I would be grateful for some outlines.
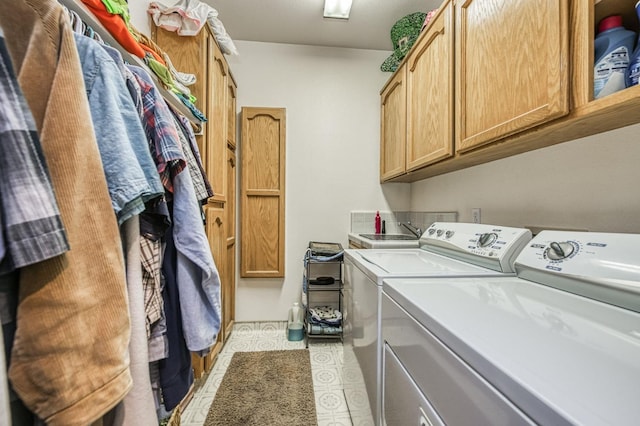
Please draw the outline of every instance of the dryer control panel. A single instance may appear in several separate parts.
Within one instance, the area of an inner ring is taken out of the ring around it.
[[[443,254],[485,267],[504,272],[514,272],[513,264],[517,255],[531,238],[531,233],[528,229],[484,224],[450,222],[435,222],[424,233],[420,241],[421,247],[426,250]]]

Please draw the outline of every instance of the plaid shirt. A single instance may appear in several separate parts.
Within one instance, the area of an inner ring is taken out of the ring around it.
[[[36,129],[35,123],[15,76],[10,58],[3,37],[0,37],[0,222],[2,226],[0,233],[0,274],[57,256],[69,250],[69,245]]]
[[[156,163],[161,180],[168,193],[173,193],[173,179],[185,168],[186,163],[173,117],[165,101],[161,96],[147,72],[139,66],[128,65],[129,69],[133,72],[140,86],[143,105],[143,116],[141,120],[147,136],[152,157]]]
[[[204,204],[210,196],[208,192],[205,184],[203,175],[201,174],[195,157],[187,139],[181,127],[181,125],[177,118],[174,118],[182,148],[185,155],[188,167],[187,168],[191,177],[197,200]]]
[[[164,306],[161,291],[161,243],[160,239],[154,240],[141,235],[140,239],[141,257],[142,271],[143,275],[142,280],[143,283],[146,320],[147,339],[151,337],[151,327],[163,317]]]
[[[202,177],[206,190],[207,197],[204,201],[209,198],[215,196],[203,166],[202,161],[193,130],[188,119],[183,115],[171,107],[172,112],[180,124],[178,130],[183,132],[189,143],[189,146],[195,160],[198,169]],[[197,200],[203,201],[202,197]]]

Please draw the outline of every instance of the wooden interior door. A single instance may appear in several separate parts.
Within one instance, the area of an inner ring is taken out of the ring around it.
[[[285,108],[271,108],[243,107],[241,115],[242,127],[241,136],[242,156],[241,179],[241,205],[240,209],[241,219],[240,239],[241,277],[284,277],[285,197],[285,158],[286,112]]]

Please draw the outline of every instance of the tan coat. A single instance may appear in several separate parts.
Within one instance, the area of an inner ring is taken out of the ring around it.
[[[0,9],[0,21],[19,81],[35,119],[71,250],[63,255],[22,269],[20,275],[20,300],[17,316],[17,332],[13,348],[9,377],[14,388],[26,405],[49,425],[86,425],[99,418],[125,396],[131,386],[127,348],[130,332],[123,255],[116,219],[112,209],[92,126],[79,60],[68,18],[56,0],[3,0]]]

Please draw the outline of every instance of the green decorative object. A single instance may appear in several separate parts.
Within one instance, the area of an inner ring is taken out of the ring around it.
[[[380,70],[386,72],[395,72],[400,64],[417,39],[425,22],[426,13],[420,12],[415,12],[405,16],[396,22],[392,27],[390,33],[394,51],[382,64]]]

